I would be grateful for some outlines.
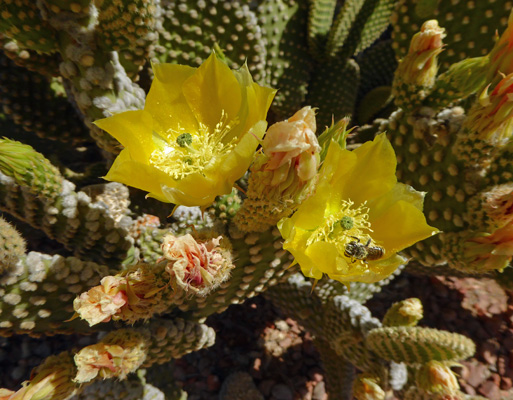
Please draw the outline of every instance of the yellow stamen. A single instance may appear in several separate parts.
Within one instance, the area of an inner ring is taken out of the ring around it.
[[[344,254],[346,244],[358,238],[364,245],[371,237],[369,233],[372,232],[371,225],[368,220],[369,216],[368,214],[369,210],[364,203],[358,207],[354,207],[354,203],[350,200],[343,200],[339,211],[335,213],[325,217],[325,224],[316,229],[307,242],[307,247],[315,242],[322,241],[335,244],[339,254]]]
[[[177,130],[170,129],[166,132],[165,145],[161,148],[154,150],[150,157],[150,163],[158,169],[178,180],[182,179],[193,173],[201,173],[212,164],[220,157],[232,150],[235,146],[238,138],[233,138],[226,141],[226,136],[233,128],[237,124],[237,120],[226,121],[228,118],[223,109],[220,121],[211,133],[207,126],[200,122],[197,132],[187,132],[179,126]]]

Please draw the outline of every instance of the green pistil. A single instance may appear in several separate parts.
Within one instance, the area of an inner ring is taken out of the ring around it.
[[[183,133],[178,136],[176,140],[177,144],[181,147],[186,147],[191,145],[192,143],[192,135],[189,133]]]
[[[340,225],[344,230],[348,230],[352,229],[354,225],[354,219],[348,216],[343,216],[339,221]]]

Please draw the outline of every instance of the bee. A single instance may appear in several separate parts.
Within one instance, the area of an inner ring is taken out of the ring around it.
[[[351,236],[356,239],[346,244],[344,254],[347,257],[351,259],[351,263],[355,263],[358,259],[364,262],[381,259],[385,253],[385,249],[379,246],[370,246],[371,241],[370,237],[366,244],[361,243],[359,238]]]

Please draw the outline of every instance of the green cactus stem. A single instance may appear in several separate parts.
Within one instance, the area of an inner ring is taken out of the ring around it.
[[[475,351],[475,345],[472,340],[462,335],[429,328],[411,327],[384,327],[371,330],[366,338],[366,345],[375,353],[384,359],[413,365],[427,362],[431,360],[444,361],[459,360],[467,358],[473,355]]]
[[[29,188],[17,185],[14,179],[0,173],[0,209],[30,224],[35,228],[43,230],[49,237],[59,241],[71,250],[79,257],[83,255],[100,262],[108,261],[113,262],[122,260],[131,246],[131,240],[128,236],[128,229],[132,221],[126,216],[117,222],[112,217],[106,204],[102,202],[93,202],[84,192],[74,192],[74,185],[64,179],[62,183],[62,192],[52,201],[48,201],[33,194]]]

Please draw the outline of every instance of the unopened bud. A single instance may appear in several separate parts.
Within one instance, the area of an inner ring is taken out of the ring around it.
[[[415,326],[423,316],[423,309],[421,301],[416,298],[411,298],[393,304],[387,312],[383,320],[383,326]]]
[[[353,394],[356,400],[385,400],[385,393],[383,389],[378,384],[379,380],[374,377],[366,376],[364,373],[355,383],[353,390]]]
[[[424,87],[432,87],[438,70],[437,57],[442,50],[442,40],[445,36],[445,30],[439,26],[437,20],[427,20],[422,26],[420,31],[413,36],[408,53],[399,65],[397,70],[396,75],[403,83]]]
[[[508,266],[513,257],[513,224],[508,224],[490,233],[484,232],[444,233],[444,253],[447,254],[449,265],[454,268],[464,271],[481,273],[496,270],[501,271]]]
[[[0,399],[19,400],[39,400],[62,399],[68,398],[76,392],[78,387],[72,380],[76,370],[72,357],[68,352],[64,352],[56,356],[50,356],[39,366],[35,368],[32,372],[30,380],[23,383],[23,388],[14,393],[0,388]]]
[[[274,225],[282,218],[291,214],[296,207],[310,195],[313,191],[320,162],[320,154],[321,148],[315,134],[316,129],[315,112],[311,107],[307,106],[297,112],[287,120],[275,123],[268,130],[262,143],[263,152],[257,156],[251,168],[247,196],[234,221],[239,228],[244,231],[263,231]]]
[[[513,129],[513,73],[503,77],[491,91],[490,85],[484,89],[479,96],[478,100],[470,110],[465,125],[470,132],[476,132],[479,139],[484,140],[493,145],[502,145],[511,137],[511,133]]]
[[[459,385],[455,374],[450,367],[459,364],[449,364],[437,361],[430,361],[419,368],[416,374],[416,380],[420,388],[428,392],[433,393],[451,394],[459,391]]]

